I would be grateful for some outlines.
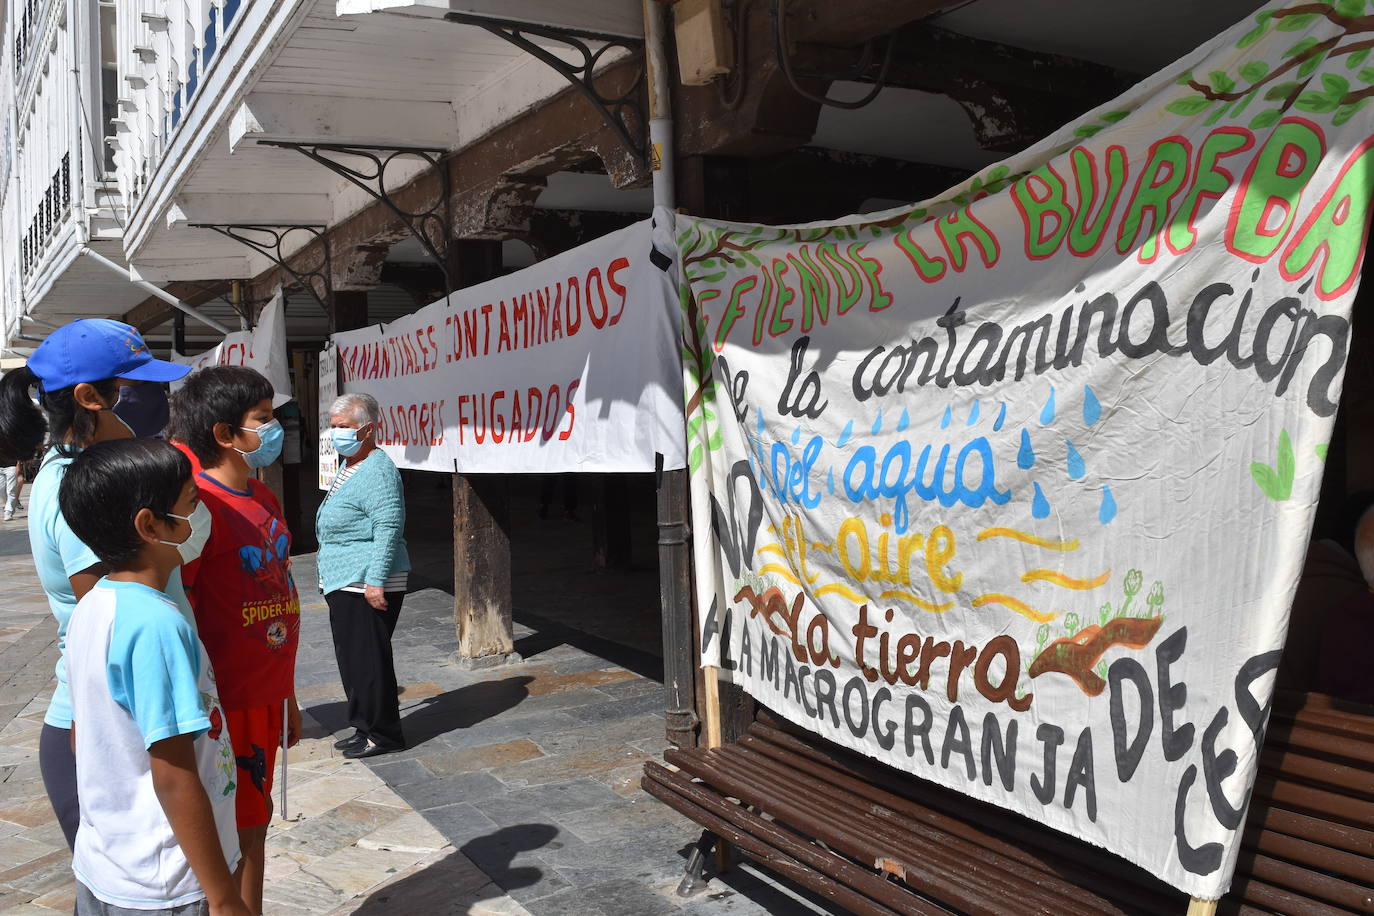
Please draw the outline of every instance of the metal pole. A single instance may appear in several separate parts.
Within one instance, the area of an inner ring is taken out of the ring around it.
[[[665,698],[668,739],[681,748],[697,744],[698,717],[695,710],[695,685],[696,659],[691,591],[690,539],[690,508],[687,472],[683,470],[662,471],[660,455],[657,494],[658,539],[664,655]],[[665,48],[665,9],[657,0],[643,0],[643,10],[654,204],[672,210],[675,206],[675,185],[671,105]]]
[[[695,710],[695,680],[696,658],[691,597],[690,539],[687,471],[680,470],[660,471],[658,478],[657,501],[659,564],[664,652],[664,672],[667,738],[678,747],[696,746],[699,720]]]
[[[145,281],[134,279],[125,268],[99,254],[88,247],[82,247],[78,253],[89,257],[97,263],[118,274],[127,281],[164,301],[200,322],[223,334],[231,333],[231,329],[214,319],[207,316],[158,287]]]
[[[648,89],[649,128],[654,205],[674,209],[675,203],[673,125],[665,49],[665,37],[664,6],[656,0],[643,0],[643,12],[645,32],[646,78]]]
[[[281,771],[280,775],[281,789],[281,811],[280,815],[283,820],[288,819],[287,802],[287,786],[288,764],[287,760],[288,748],[288,699],[284,698],[282,702],[281,749]]]

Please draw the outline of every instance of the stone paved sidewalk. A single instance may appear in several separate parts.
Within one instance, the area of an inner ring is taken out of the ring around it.
[[[637,786],[644,761],[665,748],[661,685],[603,656],[614,656],[634,667],[643,653],[617,653],[606,642],[529,615],[516,615],[539,625],[517,627],[522,664],[471,672],[453,666],[452,596],[432,588],[408,595],[394,642],[408,750],[362,762],[344,760],[332,749],[333,730],[343,729],[344,708],[324,603],[309,586],[314,580],[313,556],[295,558],[295,576],[302,595],[302,638],[297,671],[298,695],[306,717],[305,739],[291,752],[286,817],[275,820],[268,837],[267,914],[503,914],[633,916],[826,912],[828,908],[745,864],[713,880],[705,892],[685,901],[673,893],[698,828],[644,793]],[[37,744],[56,654],[54,627],[37,584],[22,518],[0,525],[0,580],[6,584],[6,603],[0,610],[0,913],[37,915],[72,911],[69,857],[38,777]]]

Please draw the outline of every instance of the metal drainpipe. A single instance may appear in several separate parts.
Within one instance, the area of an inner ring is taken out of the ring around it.
[[[185,303],[153,284],[132,278],[127,269],[108,259],[88,247],[82,247],[79,253],[89,257],[97,263],[120,275],[127,281],[175,307],[200,322],[224,334],[231,333],[231,329],[216,320],[205,315],[192,306]]]
[[[680,747],[694,747],[699,723],[694,701],[696,659],[692,605],[688,481],[686,469],[663,471],[660,465],[657,476],[657,497],[658,541],[664,656],[665,699],[668,740]],[[664,7],[656,0],[643,0],[653,190],[655,206],[673,210],[675,201],[673,131],[665,49]]]

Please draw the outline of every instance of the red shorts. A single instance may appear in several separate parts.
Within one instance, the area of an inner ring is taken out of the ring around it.
[[[282,735],[282,703],[224,712],[232,748],[237,762],[236,819],[239,830],[267,825],[271,818],[271,795],[275,765]]]

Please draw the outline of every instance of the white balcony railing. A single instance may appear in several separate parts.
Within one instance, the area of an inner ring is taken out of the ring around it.
[[[242,0],[116,0],[120,114],[116,124],[116,172],[125,201],[131,208],[144,192],[166,148],[190,112],[218,60],[219,53],[239,17]]]

